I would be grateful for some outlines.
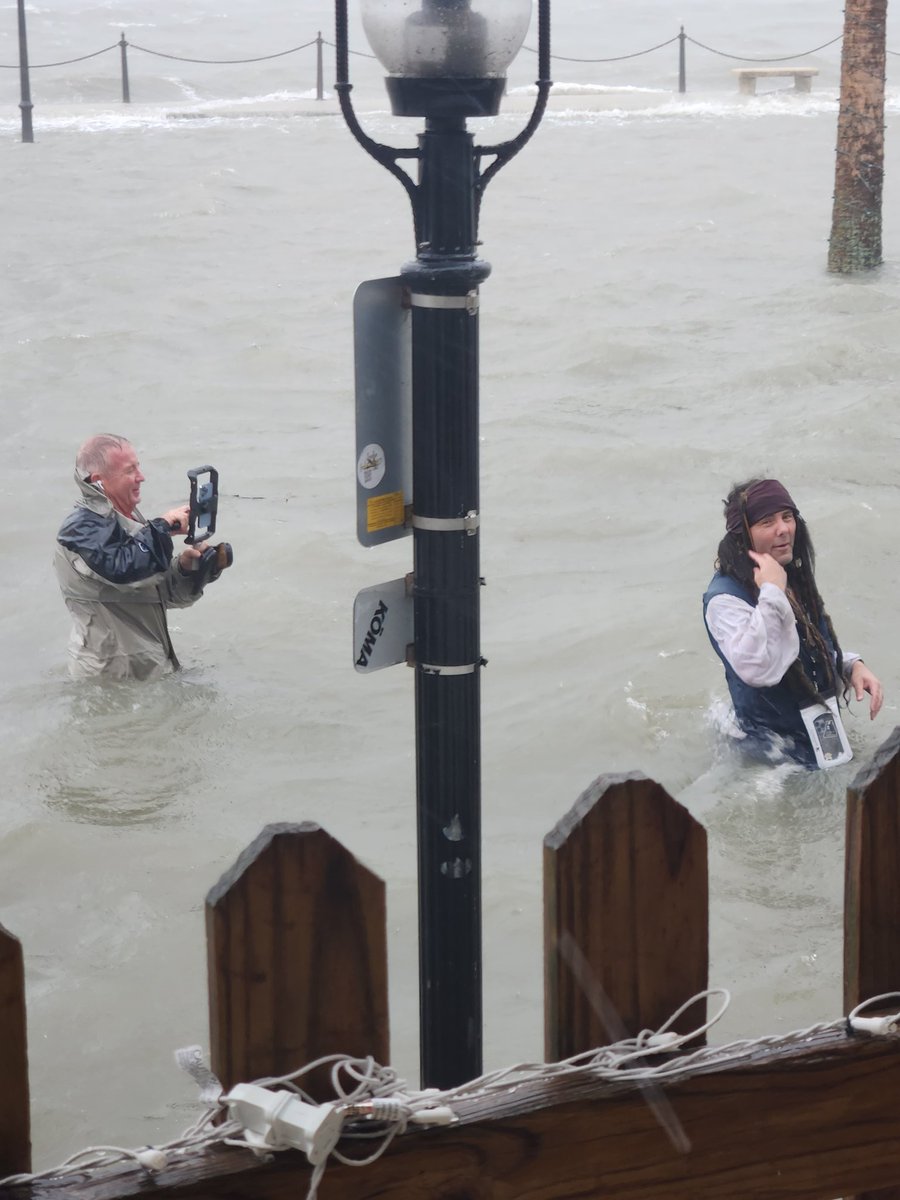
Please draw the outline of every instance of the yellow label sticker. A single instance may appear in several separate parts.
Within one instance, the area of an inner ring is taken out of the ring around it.
[[[399,526],[404,524],[405,510],[403,492],[399,491],[385,494],[368,499],[366,512],[367,518],[367,533]]]

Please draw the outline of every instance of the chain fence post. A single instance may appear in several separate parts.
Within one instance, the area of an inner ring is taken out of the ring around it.
[[[34,139],[33,132],[32,111],[33,107],[31,100],[25,11],[24,0],[17,0],[19,52],[20,86],[21,101],[20,99],[22,143],[33,143]]]
[[[679,45],[679,93],[683,95],[686,91],[686,54],[685,49],[686,37],[683,24],[678,35]]]
[[[130,92],[128,68],[127,53],[127,48],[128,44],[122,31],[119,42],[121,61],[122,99],[123,103],[130,103]]]
[[[317,68],[316,85],[316,97],[317,101],[322,101],[324,97],[323,84],[323,41],[321,31],[318,31],[316,41]]]

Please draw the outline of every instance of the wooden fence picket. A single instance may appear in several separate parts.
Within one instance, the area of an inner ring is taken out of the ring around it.
[[[0,924],[0,1177],[31,1171],[30,1120],[26,1011],[23,956],[20,942]]]
[[[857,776],[847,794],[844,945],[844,1004],[848,1012],[864,999],[900,988],[900,793],[900,729],[896,729],[877,752],[870,766]]]
[[[877,752],[869,766],[857,775],[847,793],[847,812],[845,858],[844,953],[844,1002],[847,1013],[866,999],[900,989],[900,787],[900,729],[895,729]],[[860,1194],[855,1200],[900,1200],[900,1186]],[[893,1012],[900,1010],[900,994],[882,1007]],[[878,1010],[874,1008],[863,1015],[874,1015]]]
[[[385,885],[361,864],[343,846],[314,823],[268,825],[206,896],[211,1054],[211,1065],[226,1089],[238,1082],[285,1074],[327,1054],[371,1055],[384,1064],[389,1061]],[[320,1099],[333,1098],[320,1077],[302,1083]]]
[[[681,1005],[708,986],[708,881],[706,832],[702,826],[658,784],[640,774],[599,777],[584,793],[544,841],[545,1055],[552,1062],[661,1024]],[[698,1002],[677,1024],[678,1031],[687,1032],[705,1021],[706,1003]]]

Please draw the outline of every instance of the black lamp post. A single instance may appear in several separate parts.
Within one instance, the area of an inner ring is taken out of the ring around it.
[[[516,138],[498,145],[477,147],[466,118],[496,115],[505,87],[505,71],[522,44],[530,21],[532,0],[362,0],[363,24],[372,47],[389,73],[386,83],[394,114],[426,118],[417,148],[397,149],[376,142],[363,132],[351,104],[348,70],[347,1],[336,0],[337,91],[345,121],[362,147],[401,181],[412,203],[417,258],[402,268],[401,277],[412,312],[413,578],[419,896],[421,1076],[425,1086],[451,1087],[482,1073],[480,790],[480,621],[478,401],[478,289],[491,267],[476,256],[480,201],[488,180],[527,142],[541,120],[551,84],[549,76],[550,0],[539,0],[538,94],[530,119]],[[398,164],[401,158],[418,162],[416,180]]]

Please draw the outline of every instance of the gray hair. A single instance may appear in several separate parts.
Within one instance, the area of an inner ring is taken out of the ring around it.
[[[75,460],[76,470],[81,478],[87,479],[94,473],[100,474],[106,469],[109,451],[113,449],[122,449],[131,445],[129,440],[119,435],[107,434],[100,434],[90,438],[80,447]]]

